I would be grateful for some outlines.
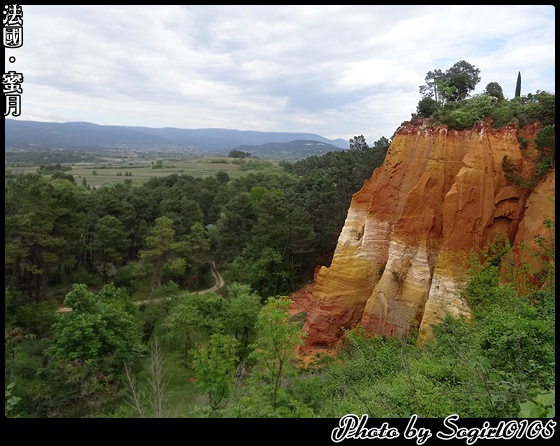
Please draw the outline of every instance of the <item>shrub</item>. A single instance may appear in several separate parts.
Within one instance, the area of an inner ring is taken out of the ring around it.
[[[445,124],[451,129],[459,129],[471,127],[478,121],[488,116],[492,113],[495,98],[484,94],[472,97],[473,98],[455,103],[447,103],[442,110],[433,117]]]

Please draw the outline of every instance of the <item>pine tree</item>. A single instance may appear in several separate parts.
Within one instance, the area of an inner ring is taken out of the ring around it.
[[[520,97],[521,91],[521,76],[520,72],[518,72],[518,76],[516,86],[515,94],[515,98],[516,98]]]

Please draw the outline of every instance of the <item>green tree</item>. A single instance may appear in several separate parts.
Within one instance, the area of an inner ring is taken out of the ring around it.
[[[224,330],[224,312],[227,305],[227,301],[223,297],[213,293],[209,293],[203,295],[195,294],[184,296],[173,308],[165,319],[163,324],[166,342],[176,351],[182,355],[184,367],[188,365],[192,349],[209,339],[211,335]]]
[[[229,158],[246,158],[251,157],[251,153],[242,151],[240,150],[231,150],[228,155]]]
[[[55,172],[51,175],[51,179],[55,180],[58,179],[62,179],[70,181],[72,184],[76,185],[76,181],[73,175],[72,174],[68,174],[58,171],[60,172]]]
[[[238,355],[242,360],[248,357],[250,344],[254,342],[256,333],[255,326],[261,306],[260,298],[257,294],[253,293],[250,286],[236,283],[227,286],[227,296],[228,304],[225,309],[224,314],[224,323],[227,332],[234,336],[238,343]]]
[[[96,361],[102,358],[110,358],[110,365],[112,369],[120,371],[123,366],[123,361],[133,363],[142,351],[140,343],[141,334],[139,319],[125,309],[133,307],[130,298],[123,290],[116,289],[113,285],[107,285],[96,295],[87,291],[87,286],[75,284],[64,300],[64,304],[73,310],[60,315],[59,320],[53,327],[53,344],[48,351],[49,356],[62,359],[69,362],[77,359],[81,361],[91,360]]]
[[[424,117],[428,118],[432,116],[434,112],[439,109],[439,105],[437,101],[430,97],[424,97],[418,103],[415,115],[412,117]]]
[[[93,239],[91,245],[95,254],[96,262],[98,269],[104,277],[106,284],[110,275],[115,275],[109,273],[116,266],[121,266],[124,262],[129,244],[128,238],[121,221],[112,215],[105,215],[95,223],[93,234]]]
[[[63,302],[73,310],[59,315],[58,320],[52,328],[53,333],[51,345],[46,352],[47,365],[36,372],[40,380],[33,390],[35,399],[39,405],[39,410],[44,411],[48,417],[83,416],[98,412],[103,405],[111,403],[120,396],[121,373],[124,369],[124,364],[135,364],[143,352],[141,341],[141,326],[139,317],[127,310],[138,311],[127,294],[109,284],[96,295],[87,291],[87,286],[75,284]]]
[[[423,98],[430,97],[439,104],[443,104],[450,101],[455,102],[467,98],[470,92],[474,90],[476,86],[480,81],[480,70],[463,60],[457,62],[444,73],[439,69],[428,72],[425,79],[426,84],[419,87]]]
[[[165,191],[161,194],[160,203],[160,214],[169,218],[174,222],[173,228],[175,229],[175,234],[178,239],[187,236],[194,224],[203,222],[203,212],[198,202],[188,197],[182,192],[177,191],[175,187],[164,187]]]
[[[282,269],[282,255],[277,249],[270,247],[261,248],[258,244],[250,242],[243,250],[227,267],[225,274],[226,282],[238,282],[251,285],[260,296],[269,296],[275,294],[288,277],[288,272]]]
[[[237,340],[221,333],[214,333],[210,338],[209,342],[192,351],[192,365],[195,373],[197,385],[207,393],[212,411],[216,411],[223,400],[229,397],[233,386],[234,379],[238,358],[236,354]]]
[[[429,97],[433,99],[437,104],[441,104],[443,102],[443,98],[441,97],[438,85],[438,81],[439,82],[444,79],[444,74],[441,69],[435,69],[437,70],[427,72],[425,79],[426,84],[419,86],[419,91],[423,98]]]
[[[37,174],[26,174],[7,181],[5,193],[6,276],[11,281],[22,282],[30,299],[34,296],[37,301],[46,299],[49,280],[55,275],[59,276],[75,264],[75,255],[82,241],[84,216],[77,210],[83,194],[88,192],[75,187],[67,181],[46,179]]]
[[[455,90],[450,96],[449,100],[454,101],[458,101],[467,98],[472,90],[473,91],[481,79],[479,75],[480,74],[480,70],[464,60],[457,62],[450,68],[446,72],[446,81],[450,86],[455,88]]]
[[[515,94],[514,98],[520,98],[521,94],[521,75],[519,71],[516,83]]]
[[[241,252],[251,237],[251,230],[255,223],[257,218],[256,211],[246,191],[234,197],[224,205],[220,218],[217,223],[217,245],[215,251],[216,258],[226,262],[232,260],[235,256]]]
[[[152,290],[154,290],[162,284],[162,278],[167,274],[171,276],[180,276],[184,274],[186,266],[185,254],[186,250],[186,243],[175,240],[175,231],[172,227],[174,221],[164,216],[163,216],[156,220],[155,226],[151,230],[146,238],[146,248],[140,252],[138,263],[135,266],[135,276],[141,280],[146,278],[150,281]]]
[[[226,173],[228,172],[220,171],[215,174],[216,179],[218,180],[219,184],[227,184],[230,179],[229,175]]]
[[[200,272],[203,266],[208,264],[210,260],[210,240],[202,223],[195,223],[191,228],[190,234],[186,238],[187,266],[192,276],[194,276],[194,281],[195,289],[198,289],[199,277]]]
[[[484,91],[485,94],[495,97],[500,101],[504,101],[504,96],[502,87],[496,82],[492,82],[488,83]]]
[[[535,140],[536,147],[539,152],[538,156],[536,160],[537,164],[536,181],[538,181],[549,171],[554,167],[555,163],[555,124],[543,127],[539,132]]]
[[[349,149],[351,150],[355,150],[359,152],[362,152],[368,148],[365,138],[363,135],[358,135],[360,136],[355,136],[349,140]]]
[[[261,376],[269,391],[269,401],[275,411],[278,406],[278,397],[283,378],[293,366],[291,361],[295,358],[295,348],[303,342],[303,334],[298,324],[289,320],[288,309],[291,300],[285,298],[269,298],[267,302],[261,309],[257,323],[258,337],[253,349],[251,356],[256,362],[254,371]]]

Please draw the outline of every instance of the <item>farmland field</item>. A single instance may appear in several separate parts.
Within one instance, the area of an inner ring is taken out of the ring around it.
[[[125,162],[114,159],[107,159],[103,162],[81,163],[60,163],[64,166],[72,167],[64,173],[73,175],[77,184],[81,184],[84,177],[89,185],[93,187],[98,187],[105,183],[114,183],[123,182],[127,179],[141,183],[147,182],[150,178],[167,176],[173,174],[201,177],[213,176],[218,172],[222,171],[227,173],[231,179],[237,178],[249,171],[264,170],[280,170],[278,162],[259,160],[242,160],[223,157],[205,157],[201,158],[174,159],[160,161],[161,168],[154,168],[154,161],[145,161]],[[31,166],[6,166],[5,174],[37,173],[38,165]]]

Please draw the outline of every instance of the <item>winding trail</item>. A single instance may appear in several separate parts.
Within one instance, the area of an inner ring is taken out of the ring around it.
[[[184,294],[198,294],[200,295],[209,293],[214,292],[220,289],[225,286],[225,282],[223,278],[219,272],[216,266],[214,261],[211,261],[211,272],[215,280],[215,285],[207,289],[196,292],[188,293]],[[146,304],[159,301],[166,298],[160,298],[158,299],[152,299],[140,301],[133,302],[138,305]],[[58,310],[59,312],[64,313],[72,311],[72,309],[68,307],[60,307]]]

